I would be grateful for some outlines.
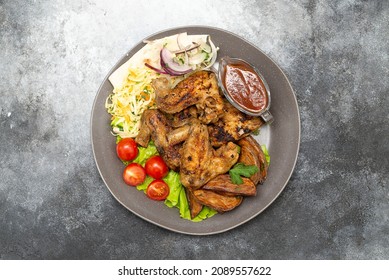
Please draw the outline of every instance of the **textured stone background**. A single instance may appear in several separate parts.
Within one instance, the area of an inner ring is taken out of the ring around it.
[[[389,1],[340,0],[256,1],[142,1],[96,0],[64,1],[0,0],[0,250],[0,259],[157,259],[162,258],[205,259],[389,259],[389,139],[389,81],[389,41]],[[226,233],[205,237],[193,237],[170,232],[148,223],[132,214],[116,202],[101,180],[94,162],[90,140],[90,116],[93,100],[103,78],[120,57],[144,37],[164,29],[186,25],[209,25],[229,30],[254,43],[278,63],[290,79],[300,106],[302,133],[300,154],[295,171],[286,189],[270,208],[246,224]]]

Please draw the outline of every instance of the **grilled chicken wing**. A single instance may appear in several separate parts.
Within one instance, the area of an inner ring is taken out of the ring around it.
[[[265,155],[261,147],[255,139],[251,136],[247,136],[237,142],[241,149],[240,153],[239,162],[243,163],[246,165],[255,165],[259,167],[259,171],[250,177],[250,178],[256,186],[258,183],[262,184],[266,180],[267,174],[268,165],[266,160]]]
[[[183,145],[181,152],[181,163],[180,172],[181,180],[184,186],[191,189],[197,189],[218,175],[226,173],[237,161],[239,156],[238,152],[239,148],[236,144],[230,142],[216,150],[210,145],[209,137],[208,133],[207,126],[194,120],[190,128],[189,136]]]
[[[199,120],[206,124],[216,122],[223,112],[223,101],[219,91],[218,84],[215,74],[213,72],[203,71],[198,71],[179,83],[175,88],[171,89],[168,80],[165,78],[160,78],[153,80],[152,84],[155,90],[157,107],[162,111],[166,113],[173,114],[181,111],[193,105],[195,105],[199,111]]]
[[[230,141],[236,141],[248,135],[252,132],[256,130],[264,124],[264,123],[260,117],[249,116],[241,112],[234,107],[227,101],[225,101],[223,109],[224,113],[216,123],[209,125],[209,132],[212,146],[217,147]]]
[[[189,136],[191,126],[187,124],[187,125],[182,126],[177,128],[173,130],[167,134],[167,138],[168,142],[172,145],[178,144],[185,141]]]
[[[180,127],[188,124],[193,118],[197,119],[198,117],[198,109],[194,105],[172,115],[170,120],[173,127]]]
[[[136,143],[143,147],[147,147],[150,140],[152,129],[150,122],[150,120],[153,116],[157,114],[158,113],[154,111],[156,110],[145,110],[142,115],[141,120],[141,122],[139,132],[135,139]]]
[[[143,112],[141,120],[141,124],[140,131],[138,135],[135,140],[140,146],[146,147],[150,140],[150,136],[153,141],[159,153],[169,167],[170,168],[177,171],[180,165],[180,149],[182,145],[173,145],[168,142],[167,136],[172,130],[165,115],[157,109],[148,109]]]

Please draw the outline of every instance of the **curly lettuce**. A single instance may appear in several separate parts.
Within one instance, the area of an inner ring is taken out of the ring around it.
[[[170,188],[170,192],[168,196],[165,201],[165,205],[171,208],[174,207],[178,208],[180,213],[180,217],[195,222],[199,222],[207,218],[214,216],[217,212],[217,211],[206,206],[204,206],[202,210],[195,218],[191,219],[189,205],[186,195],[185,188],[181,183],[179,173],[171,170],[168,174],[163,180],[168,184]]]

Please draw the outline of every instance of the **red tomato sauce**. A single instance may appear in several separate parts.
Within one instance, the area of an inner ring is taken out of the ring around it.
[[[267,107],[268,101],[268,95],[264,84],[262,80],[252,67],[249,66],[249,65],[237,63],[235,64],[227,64],[226,66],[224,79],[223,81],[225,89],[227,90],[231,98],[237,103],[250,111],[260,111]]]

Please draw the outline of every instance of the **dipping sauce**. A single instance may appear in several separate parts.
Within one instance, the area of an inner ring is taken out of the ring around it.
[[[268,104],[268,94],[265,85],[261,78],[251,66],[242,62],[243,63],[233,63],[225,64],[224,67],[223,84],[225,89],[233,100],[241,106],[245,108],[249,111],[258,112],[266,108]]]

